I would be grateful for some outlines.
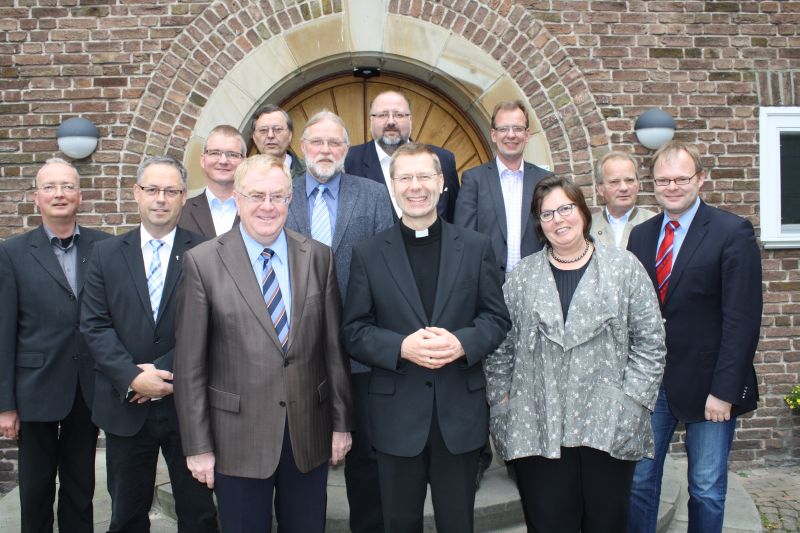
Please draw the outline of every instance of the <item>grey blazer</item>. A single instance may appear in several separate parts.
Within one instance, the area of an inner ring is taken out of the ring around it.
[[[487,163],[463,172],[460,192],[456,202],[454,223],[487,235],[490,239],[498,268],[506,273],[507,251],[507,219],[496,159],[493,159]],[[538,181],[552,173],[530,163],[524,162],[522,209],[520,215],[522,223],[521,232],[521,257],[525,257],[541,249],[542,245],[536,233],[531,208],[534,188]]]
[[[491,407],[490,427],[499,457],[506,460],[529,456],[560,457],[560,447],[586,446],[604,451],[617,459],[636,460],[653,455],[654,447],[650,413],[655,403],[665,363],[664,329],[655,292],[646,271],[635,257],[627,251],[602,246],[597,248],[572,298],[566,325],[563,320],[559,296],[545,250],[522,260],[509,276],[503,288],[513,327],[504,342],[485,362],[488,400]]]
[[[607,212],[604,206],[601,211],[594,213],[592,217],[592,224],[590,233],[596,242],[604,245],[616,247],[616,243],[614,237],[613,232],[607,217]],[[625,249],[632,229],[637,225],[655,216],[655,212],[637,207],[634,207],[632,212],[629,217],[623,232],[623,237],[619,248]]]

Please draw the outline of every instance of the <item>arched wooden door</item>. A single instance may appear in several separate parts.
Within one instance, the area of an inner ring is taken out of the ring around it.
[[[420,83],[400,76],[383,74],[369,79],[356,78],[349,74],[328,79],[309,86],[278,104],[291,115],[295,133],[292,144],[293,152],[300,154],[300,134],[308,118],[325,107],[342,117],[349,129],[352,146],[371,140],[368,123],[369,104],[376,95],[387,90],[400,90],[407,96],[411,104],[413,122],[412,138],[417,141],[444,147],[454,153],[460,177],[462,171],[486,162],[493,154],[471,120],[444,95],[435,90]]]

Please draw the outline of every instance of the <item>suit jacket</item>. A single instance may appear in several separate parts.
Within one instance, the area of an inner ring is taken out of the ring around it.
[[[90,255],[95,244],[110,236],[103,232],[82,227],[76,241],[77,295],[73,292],[55,255],[43,226],[14,237],[0,244],[0,299],[3,309],[0,313],[0,411],[17,410],[20,420],[27,422],[42,422],[57,421],[66,417],[72,407],[78,382],[87,405],[91,407],[94,387],[94,363],[78,327],[81,300]]]
[[[291,178],[294,179],[304,175],[306,171],[306,166],[303,160],[296,155],[290,148],[288,152],[292,159],[290,166],[290,170]]]
[[[427,145],[430,149],[436,153],[440,161],[444,178],[444,191],[441,195],[437,207],[439,218],[452,223],[454,214],[456,202],[460,187],[453,153],[437,146]],[[345,159],[345,173],[367,178],[382,184],[386,185],[374,141],[370,141],[363,144],[351,147]],[[398,220],[393,208],[394,220]]]
[[[590,233],[597,243],[607,246],[616,247],[613,231],[610,225],[605,207],[600,211],[592,214],[592,223]],[[632,229],[637,225],[655,216],[655,212],[645,209],[634,207],[630,215],[623,231],[623,235],[620,247],[624,249],[627,245],[628,240]]]
[[[756,409],[758,392],[753,360],[758,342],[762,312],[761,259],[752,224],[747,220],[701,202],[674,263],[665,299],[661,306],[662,315],[665,320],[667,352],[664,385],[671,410],[678,419],[685,422],[704,421],[704,408],[708,393],[733,404],[732,415],[737,415]],[[655,263],[662,216],[656,216],[632,229],[628,247],[641,261],[656,287]]]
[[[183,228],[189,231],[203,236],[209,239],[216,236],[216,232],[207,197],[204,189],[201,193],[188,199],[182,210],[179,220],[178,225]],[[233,224],[233,228],[239,223],[239,218],[237,213]]]
[[[154,322],[141,247],[140,228],[127,233],[99,244],[95,247],[83,297],[81,326],[96,364],[96,387],[93,408],[93,421],[105,431],[118,436],[133,436],[143,427],[151,402],[132,404],[125,400],[130,384],[141,371],[136,364],[153,363],[158,369],[172,371],[175,341],[174,326],[176,305],[175,288],[181,273],[185,252],[205,239],[178,226],[166,272],[158,318]],[[172,403],[172,397],[168,396],[158,401]]]
[[[456,204],[454,224],[475,230],[488,236],[491,241],[498,269],[505,274],[508,251],[507,246],[507,221],[504,201],[496,158],[485,164],[463,172],[461,189]],[[523,258],[541,249],[542,245],[536,233],[531,207],[535,185],[544,177],[553,174],[531,163],[524,162],[522,210],[520,216],[522,221],[520,251]]]
[[[307,472],[330,459],[332,431],[346,432],[352,429],[352,407],[348,363],[339,340],[341,302],[330,247],[287,229],[292,306],[287,351],[283,353],[239,231],[235,229],[187,253],[178,292],[177,345],[175,367],[175,395],[184,453],[188,456],[213,451],[216,457],[216,470],[226,475],[266,479],[274,473],[280,459],[284,429],[288,419],[294,459],[300,471]]]
[[[381,452],[398,456],[410,457],[419,454],[425,446],[435,407],[443,439],[452,454],[464,453],[480,448],[486,443],[488,416],[485,392],[486,384],[481,361],[499,345],[510,327],[508,312],[503,300],[500,274],[497,269],[489,241],[484,235],[446,223],[442,223],[441,258],[432,319],[428,320],[419,294],[398,223],[392,228],[356,246],[352,256],[350,284],[343,317],[342,335],[346,349],[356,359],[371,366],[368,406],[372,445]],[[437,370],[425,369],[400,358],[400,347],[404,338],[421,328],[431,325],[447,329],[458,338],[465,352],[464,357]]]

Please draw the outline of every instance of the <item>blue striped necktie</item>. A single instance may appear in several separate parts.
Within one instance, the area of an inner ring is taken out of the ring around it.
[[[164,282],[163,270],[161,264],[159,250],[165,243],[160,240],[153,239],[148,242],[152,248],[152,257],[148,274],[147,279],[151,307],[154,321],[157,320],[159,308],[163,290]]]
[[[331,233],[330,214],[327,205],[324,200],[323,196],[326,186],[321,184],[316,187],[317,194],[312,213],[312,223],[311,232],[312,238],[331,247],[332,237]]]
[[[277,277],[272,266],[271,261],[274,251],[269,248],[265,248],[262,252],[263,261],[262,278],[262,291],[264,299],[278,338],[284,351],[286,350],[289,331],[289,324]]]

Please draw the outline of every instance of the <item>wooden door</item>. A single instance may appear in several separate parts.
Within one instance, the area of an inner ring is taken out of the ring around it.
[[[486,162],[493,156],[484,138],[466,115],[439,92],[418,82],[398,76],[385,74],[366,80],[347,74],[316,83],[296,93],[279,104],[292,118],[295,133],[291,147],[294,152],[300,154],[300,135],[308,118],[325,107],[342,117],[349,129],[351,145],[357,145],[371,140],[368,122],[369,104],[376,95],[387,90],[399,90],[407,96],[411,104],[412,116],[412,140],[443,147],[454,153],[459,175],[465,170]]]

